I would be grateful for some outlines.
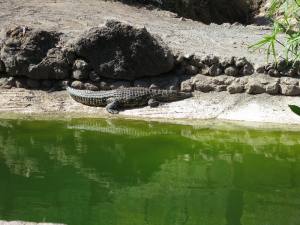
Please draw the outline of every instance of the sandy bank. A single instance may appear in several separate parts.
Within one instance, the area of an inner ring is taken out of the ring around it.
[[[43,116],[51,118],[92,117],[109,118],[107,117],[137,118],[146,120],[173,121],[177,120],[186,123],[199,123],[203,120],[243,121],[262,123],[270,123],[288,125],[300,125],[300,118],[289,110],[288,104],[295,104],[300,105],[300,99],[297,97],[277,96],[273,96],[266,94],[255,95],[243,94],[237,94],[233,95],[226,92],[215,92],[205,93],[199,92],[195,93],[195,97],[181,101],[164,104],[156,108],[145,107],[121,111],[119,115],[115,116],[108,113],[104,108],[96,107],[88,107],[74,101],[69,97],[66,91],[48,93],[44,91],[37,91],[13,88],[15,89],[0,89],[0,106],[0,117],[5,118],[10,118],[18,116]]]

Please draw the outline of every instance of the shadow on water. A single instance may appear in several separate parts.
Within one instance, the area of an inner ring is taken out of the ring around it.
[[[189,126],[119,120],[75,120],[60,122],[51,121],[1,120],[0,125],[0,219],[13,220],[57,222],[69,224],[106,225],[175,225],[179,224],[196,225],[251,225],[265,224],[274,225],[295,225],[300,223],[300,134],[296,132],[280,131],[265,131],[236,129],[226,130],[203,128],[194,128]]]

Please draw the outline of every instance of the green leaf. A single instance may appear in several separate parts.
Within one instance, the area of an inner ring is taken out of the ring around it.
[[[300,116],[300,107],[295,105],[289,105],[289,108],[296,114]]]

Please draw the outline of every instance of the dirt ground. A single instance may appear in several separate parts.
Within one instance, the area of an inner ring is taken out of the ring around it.
[[[232,56],[245,56],[254,62],[259,63],[265,60],[265,56],[259,52],[253,53],[249,53],[248,46],[256,42],[264,34],[269,31],[267,27],[246,26],[225,24],[221,25],[212,24],[208,25],[190,20],[178,18],[176,14],[167,11],[157,10],[149,10],[126,5],[118,2],[106,2],[99,0],[46,0],[42,1],[38,0],[0,0],[0,28],[6,28],[15,25],[24,25],[49,29],[57,30],[64,33],[69,37],[74,37],[92,27],[101,26],[108,19],[116,19],[134,25],[141,27],[146,27],[151,33],[159,35],[175,52],[181,52],[185,54],[190,54],[194,53],[198,55],[214,54],[221,57]]]

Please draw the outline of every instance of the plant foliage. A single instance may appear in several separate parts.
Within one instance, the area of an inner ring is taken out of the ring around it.
[[[300,116],[300,107],[295,105],[289,105],[289,108],[296,114]]]
[[[255,50],[260,49],[266,49],[266,52],[268,60],[271,55],[276,63],[279,58],[295,61],[300,60],[300,0],[272,0],[270,6],[268,10],[268,17],[273,21],[273,26],[272,33],[264,36],[262,40],[249,47]],[[278,54],[278,48],[279,46],[283,47],[286,53],[283,55]]]

